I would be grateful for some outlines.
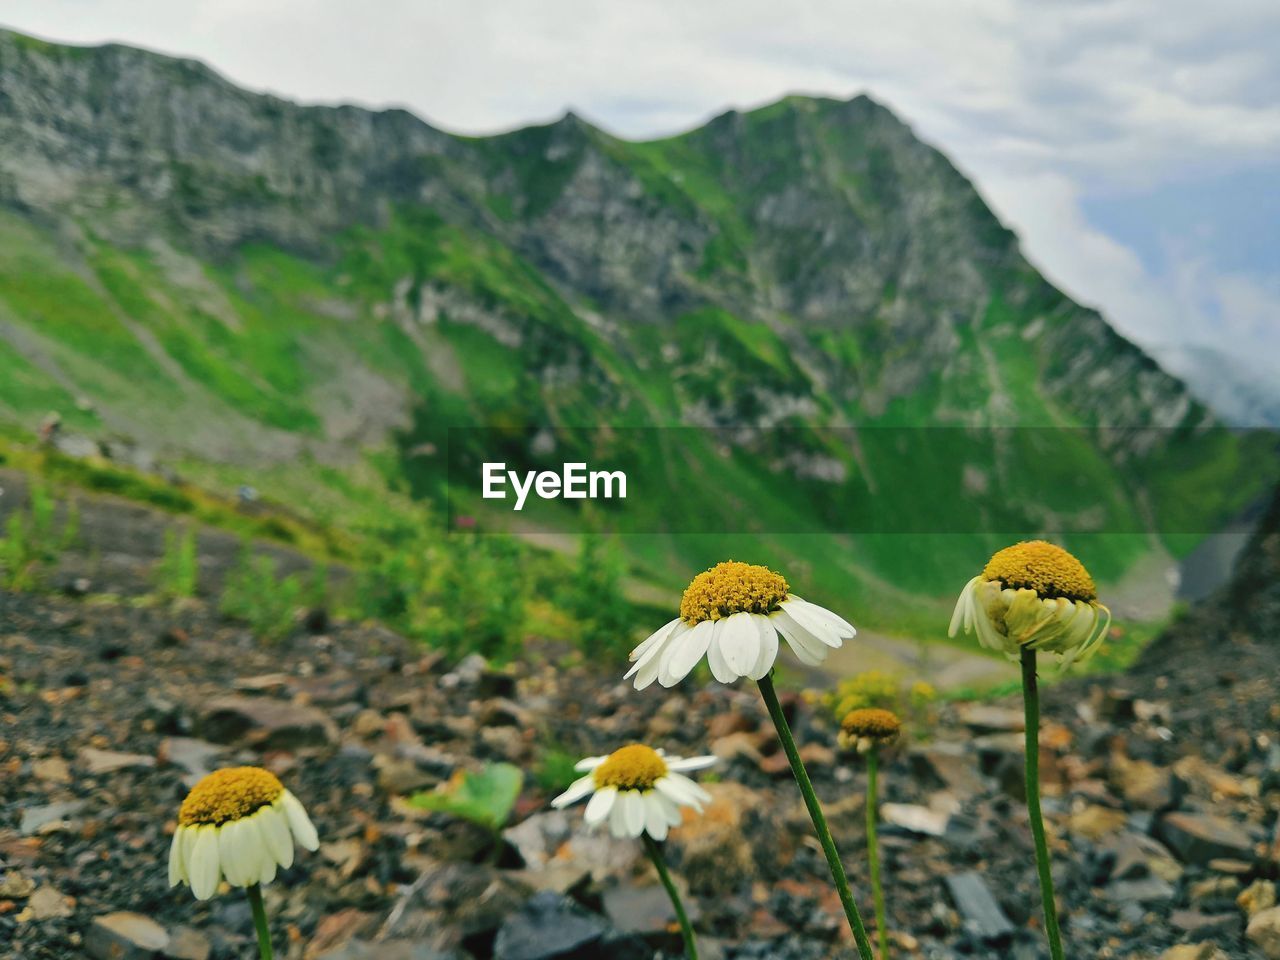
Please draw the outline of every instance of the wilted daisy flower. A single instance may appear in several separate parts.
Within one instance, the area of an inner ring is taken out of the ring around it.
[[[687,806],[699,811],[712,797],[683,773],[708,768],[716,762],[716,757],[708,756],[680,759],[640,744],[630,744],[606,756],[590,757],[579,762],[574,769],[587,773],[551,802],[554,808],[562,809],[590,795],[584,818],[591,827],[607,822],[614,837],[639,837],[645,833],[657,841],[665,840],[670,827],[678,825],[682,818],[680,807]]]
[[[316,831],[301,803],[270,772],[253,766],[222,769],[205,776],[190,792],[179,810],[179,825],[172,840],[169,863],[170,886],[187,883],[198,900],[211,898],[223,877],[234,887],[251,887],[274,880],[278,866],[288,868],[294,861],[294,842],[308,850],[316,850],[319,844]]]
[[[843,718],[838,741],[841,747],[846,748],[854,747],[861,753],[865,753],[873,746],[886,746],[897,740],[901,729],[901,722],[897,715],[887,709],[873,708],[864,708],[851,711]]]
[[[663,626],[631,652],[632,667],[625,677],[633,678],[637,691],[657,682],[669,688],[687,676],[705,655],[716,680],[727,684],[744,676],[759,681],[775,666],[780,634],[803,663],[817,666],[831,650],[857,634],[853,626],[832,612],[793,595],[785,578],[763,566],[730,561],[721,563],[696,576],[683,594],[679,616]]]
[[[976,631],[981,644],[1017,660],[1023,649],[1055,653],[1064,666],[1090,656],[1106,634],[1111,618],[1109,609],[1098,602],[1094,581],[1080,561],[1064,549],[1044,541],[1025,541],[1001,550],[992,557],[981,574],[967,583],[958,600],[948,631],[953,637],[961,627],[967,633]]]

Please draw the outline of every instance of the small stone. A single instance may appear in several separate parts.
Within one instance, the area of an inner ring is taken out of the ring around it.
[[[345,908],[320,920],[307,946],[305,955],[310,958],[331,954],[349,943],[368,927],[374,915],[354,908]]]
[[[960,703],[955,709],[959,721],[978,733],[1000,733],[1021,732],[1025,730],[1025,717],[1022,711],[976,702]]]
[[[710,742],[710,752],[717,757],[726,762],[731,762],[736,759],[742,759],[756,766],[761,766],[764,758],[756,744],[756,735],[742,731],[738,731],[715,739]]]
[[[1189,897],[1192,903],[1201,904],[1209,901],[1226,899],[1233,901],[1240,892],[1240,883],[1236,878],[1228,876],[1214,876],[1191,884],[1189,888]]]
[[[206,705],[199,720],[199,733],[215,743],[243,742],[263,750],[291,750],[303,747],[323,746],[336,741],[337,732],[333,721],[320,709],[270,699],[235,695],[215,698]]]
[[[1014,929],[980,874],[973,871],[948,875],[944,879],[952,900],[960,914],[965,928],[970,934],[984,941],[997,940],[1012,933]]]
[[[373,765],[377,772],[377,784],[384,792],[396,795],[406,795],[426,788],[438,783],[439,779],[422,770],[413,761],[382,755],[374,758]]]
[[[623,883],[606,890],[603,899],[604,913],[615,928],[622,931],[647,935],[663,934],[675,929],[676,917],[669,897],[663,887],[657,884],[641,887]],[[697,920],[697,902],[689,897],[686,891],[682,891],[681,895],[689,910],[691,922]]]
[[[149,960],[157,954],[166,953],[170,943],[169,933],[164,927],[149,917],[131,912],[115,912],[95,918],[85,936],[84,944],[85,952],[95,960]]]
[[[1184,868],[1160,842],[1144,834],[1126,831],[1113,839],[1109,845],[1115,856],[1111,876],[1112,880],[1134,880],[1154,876],[1170,884],[1178,882],[1184,872]]]
[[[1182,944],[1172,947],[1160,954],[1158,960],[1229,960],[1228,956],[1213,943],[1208,941],[1195,944]]]
[[[64,823],[69,818],[80,812],[85,806],[85,801],[66,801],[24,808],[19,825],[19,832],[26,837]]]
[[[1275,884],[1269,880],[1257,879],[1248,887],[1239,893],[1236,899],[1237,905],[1251,918],[1258,913],[1276,906],[1277,902],[1277,896]]]
[[[352,731],[359,737],[367,739],[371,738],[382,732],[385,726],[385,721],[383,717],[378,711],[370,709],[364,709],[357,714],[351,724]]]
[[[1164,904],[1171,903],[1176,893],[1175,889],[1171,884],[1157,876],[1148,876],[1136,879],[1115,880],[1105,888],[1104,895],[1110,900],[1117,903]]]
[[[1274,906],[1260,911],[1250,918],[1246,931],[1246,937],[1252,943],[1270,960],[1280,960],[1280,907]]]
[[[1127,818],[1124,811],[1097,805],[1088,805],[1082,809],[1071,813],[1067,822],[1068,829],[1073,833],[1097,842],[1103,838],[1120,832],[1126,826]]]
[[[1209,914],[1193,910],[1175,910],[1170,914],[1169,921],[1170,925],[1189,934],[1200,937],[1238,937],[1241,920],[1237,913]]]
[[[85,747],[80,750],[78,758],[90,774],[95,775],[107,774],[130,768],[149,768],[157,766],[155,757],[148,755],[116,752]]]
[[[171,931],[170,940],[168,945],[164,952],[166,957],[172,960],[208,960],[212,950],[212,946],[208,938],[198,930],[188,927],[180,927]]]
[[[26,907],[18,916],[19,922],[35,921],[71,917],[74,912],[74,902],[50,885],[44,885],[31,894]]]
[[[507,918],[500,928],[494,943],[494,960],[549,960],[572,953],[600,940],[606,929],[606,923],[599,917],[588,913],[566,898],[550,892],[542,892],[532,897],[521,910]]]
[[[9,870],[0,881],[0,899],[24,899],[30,896],[35,889],[35,882],[16,870]]]
[[[1156,812],[1170,808],[1176,801],[1175,779],[1170,771],[1143,760],[1132,760],[1118,752],[1112,756],[1109,774],[1111,784],[1123,797],[1129,806]]]
[[[1159,837],[1185,862],[1204,864],[1217,857],[1249,859],[1253,856],[1253,840],[1236,822],[1215,815],[1175,812],[1166,815],[1160,819],[1157,829]]]
[[[202,740],[184,737],[170,737],[163,742],[158,753],[159,760],[163,763],[171,763],[187,771],[189,785],[209,773],[217,758],[225,752],[225,748]]]
[[[49,757],[33,762],[32,767],[32,773],[37,779],[49,783],[67,784],[71,782],[71,774],[70,767],[62,757]]]
[[[935,779],[958,798],[965,799],[981,794],[990,788],[990,780],[982,774],[973,754],[964,744],[940,743],[911,753],[912,766],[922,773]]]
[[[950,816],[946,813],[916,804],[884,803],[880,808],[881,819],[887,824],[898,827],[913,833],[930,836],[941,837],[946,834]]]
[[[1256,782],[1243,781],[1207,761],[1199,755],[1192,754],[1181,758],[1174,765],[1174,772],[1198,792],[1212,799],[1237,799],[1247,796],[1256,796],[1258,791]]]

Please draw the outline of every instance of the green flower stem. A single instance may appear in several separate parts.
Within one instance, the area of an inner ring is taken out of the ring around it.
[[[686,960],[698,960],[698,956],[692,927],[674,882],[670,874],[660,845],[646,832],[642,836],[646,850],[655,867],[674,908],[680,926],[684,944]]]
[[[815,792],[778,699],[769,673],[757,682],[790,764],[826,858],[862,960],[874,960],[870,942],[850,889],[849,883],[829,828]]]
[[[268,922],[266,915],[260,886],[257,883],[246,888],[246,893],[250,903],[258,940],[259,949],[261,960],[273,960],[273,953]]]
[[[1036,666],[1036,651],[1024,647],[1021,652],[1021,661],[1025,717],[1025,781],[1026,803],[1034,840],[1047,937],[1052,960],[1064,960],[1056,907],[1050,860],[1042,816],[1039,783],[1039,699]]]
[[[888,960],[889,955],[885,903],[880,872],[880,864],[877,833],[878,773],[878,745],[873,742],[867,754],[868,777],[866,807],[866,827],[869,867],[874,904],[880,960]]]

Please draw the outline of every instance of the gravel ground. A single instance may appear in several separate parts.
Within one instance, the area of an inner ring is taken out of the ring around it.
[[[489,761],[504,760],[533,772],[550,747],[577,755],[601,753],[636,738],[681,753],[718,753],[713,806],[675,832],[667,851],[697,914],[704,958],[823,958],[855,955],[785,763],[754,690],[708,684],[636,693],[618,682],[621,671],[576,661],[566,646],[534,638],[520,662],[499,670],[473,658],[453,666],[374,625],[311,623],[268,648],[197,601],[158,606],[130,596],[0,595],[0,956],[29,958],[233,958],[254,956],[248,906],[234,890],[201,905],[165,880],[168,839],[187,786],[209,768],[244,762],[269,766],[310,809],[324,843],[266,889],[279,956],[317,960],[635,958],[679,955],[665,900],[635,846],[586,833],[579,810],[550,811],[552,788],[530,775],[504,836],[411,808],[404,798]],[[1274,611],[1276,536],[1260,536],[1242,562],[1258,584],[1243,598],[1231,587],[1157,645],[1129,676],[1069,681],[1049,688],[1042,742],[1043,777],[1064,931],[1071,957],[1279,957],[1280,909],[1274,908],[1280,794],[1280,716]],[[898,749],[884,768],[882,845],[896,957],[1043,957],[1038,893],[1021,793],[1020,710],[1015,702],[945,706],[922,738]],[[801,697],[786,703],[868,918],[861,764],[836,748],[833,725]]]

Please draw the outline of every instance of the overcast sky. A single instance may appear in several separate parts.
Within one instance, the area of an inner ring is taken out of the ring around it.
[[[203,59],[239,84],[301,100],[404,106],[449,131],[481,133],[553,118],[569,107],[617,135],[647,137],[679,132],[731,106],[750,107],[794,91],[846,96],[866,91],[892,108],[969,173],[1003,218],[1018,230],[1033,261],[1077,298],[1104,310],[1120,329],[1146,345],[1208,343],[1280,378],[1280,7],[1276,0],[891,0],[628,0],[185,0],[5,0],[0,17],[7,25],[54,39],[82,42],[117,40]]]

